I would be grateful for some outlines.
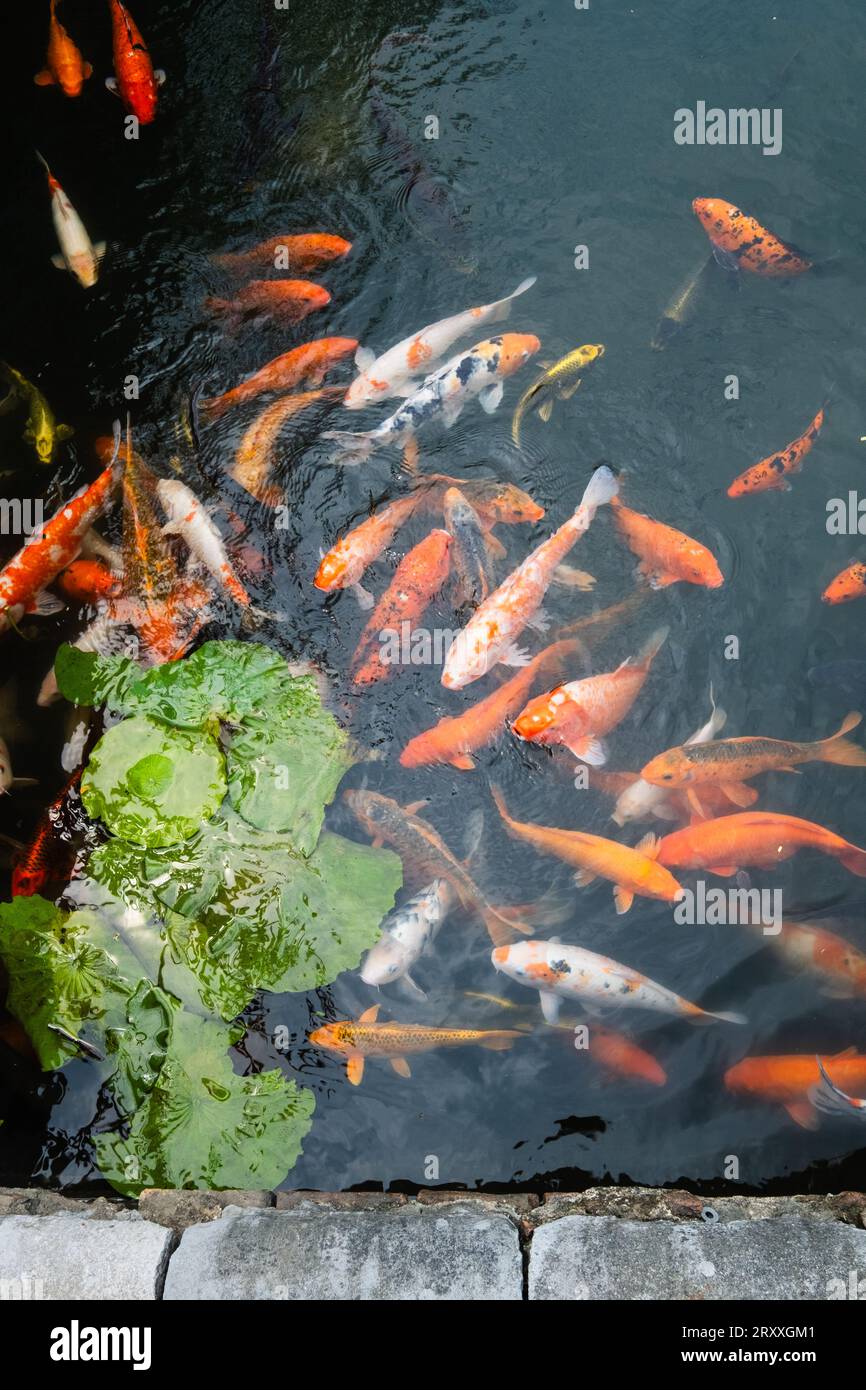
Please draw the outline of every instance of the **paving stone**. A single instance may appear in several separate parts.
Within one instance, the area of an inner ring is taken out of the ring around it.
[[[244,1210],[229,1208],[220,1221],[187,1229],[170,1263],[165,1288],[165,1299],[332,1301],[520,1300],[522,1295],[522,1259],[516,1226],[508,1217],[464,1203],[443,1209],[415,1204],[384,1211],[335,1211],[309,1201],[289,1210]]]
[[[0,1217],[0,1302],[13,1299],[80,1300],[153,1300],[159,1297],[174,1236],[162,1227],[146,1221],[131,1211],[123,1220],[101,1219],[65,1212],[48,1215],[16,1215]]]
[[[851,1270],[866,1276],[866,1233],[842,1222],[791,1216],[710,1224],[702,1222],[636,1221],[607,1216],[568,1216],[539,1227],[532,1238],[529,1260],[529,1297],[533,1300],[762,1300],[767,1299],[826,1300],[847,1283]]]
[[[228,1205],[257,1208],[273,1206],[273,1193],[266,1191],[204,1191],[157,1189],[144,1189],[139,1199],[139,1211],[141,1216],[160,1225],[179,1231],[193,1225],[218,1219]]]
[[[330,1209],[344,1211],[381,1211],[406,1206],[409,1200],[405,1194],[377,1192],[347,1192],[325,1193],[314,1191],[296,1190],[298,1191],[280,1191],[275,1194],[275,1205],[278,1210],[292,1210],[306,1203],[310,1203]]]
[[[123,1220],[134,1214],[134,1207],[120,1198],[111,1199],[103,1197],[88,1199],[69,1197],[49,1189],[35,1188],[0,1188],[0,1217],[10,1215],[46,1215],[64,1212],[89,1216],[95,1219]]]

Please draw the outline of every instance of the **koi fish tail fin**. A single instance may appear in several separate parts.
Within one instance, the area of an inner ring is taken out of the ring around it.
[[[489,322],[499,322],[508,318],[511,310],[512,301],[530,289],[536,283],[537,277],[533,275],[525,279],[511,294],[496,302],[491,307],[493,311],[490,316]]]
[[[37,148],[35,152],[37,158],[43,167],[49,179],[53,177],[49,166],[44,157]]]
[[[584,510],[590,513],[590,519],[599,507],[612,501],[617,496],[619,485],[614,473],[608,465],[602,465],[594,473],[592,478],[586,488],[577,510]]]
[[[691,1017],[691,1021],[699,1025],[709,1024],[720,1021],[738,1025],[745,1025],[749,1021],[745,1016],[737,1012],[717,1012],[700,1010],[698,1014]]]
[[[814,754],[816,758],[829,763],[848,766],[866,766],[866,749],[847,739],[845,735],[860,725],[863,716],[856,712],[852,712],[845,719],[837,734],[827,739],[814,743]]]
[[[492,943],[496,947],[508,946],[514,942],[518,933],[532,935],[532,928],[517,921],[513,921],[501,911],[486,905],[481,910],[481,915]]]
[[[815,1056],[822,1078],[821,1082],[812,1087],[809,1092],[809,1099],[815,1108],[824,1113],[834,1115],[844,1115],[849,1118],[856,1117],[862,1121],[866,1120],[866,1101],[850,1096],[834,1083],[828,1074],[820,1057]]]
[[[342,431],[325,431],[320,437],[324,439],[331,439],[338,442],[339,448],[331,459],[331,463],[338,466],[356,466],[365,461],[373,451],[374,445],[369,433],[357,433]]]
[[[644,667],[648,670],[667,639],[670,629],[666,625],[655,630],[641,649],[633,664],[637,666]]]
[[[844,867],[857,876],[866,878],[866,851],[850,844],[847,849],[838,856]]]
[[[488,1033],[483,1039],[479,1039],[480,1046],[489,1050],[502,1051],[510,1049],[517,1038],[525,1036],[524,1032],[517,1030],[499,1030]]]
[[[491,784],[490,791],[500,817],[508,828],[513,823],[507,809],[502,791],[497,785]]]

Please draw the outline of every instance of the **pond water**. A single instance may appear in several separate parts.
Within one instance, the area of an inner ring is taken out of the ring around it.
[[[408,739],[496,688],[496,675],[452,694],[433,665],[413,666],[368,689],[352,685],[348,670],[366,617],[350,593],[323,595],[311,585],[321,552],[377,505],[407,491],[398,451],[382,449],[358,467],[335,468],[322,429],[370,429],[390,407],[350,415],[331,404],[293,420],[280,436],[281,525],[226,474],[259,401],[198,430],[197,448],[177,444],[178,399],[225,390],[286,349],[321,336],[352,336],[378,353],[428,322],[504,295],[532,274],[538,283],[516,302],[507,329],[539,336],[545,362],[592,342],[606,352],[547,422],[530,413],[515,447],[510,416],[538,365],[523,367],[493,415],[471,402],[450,431],[432,423],[419,436],[421,471],[518,484],[546,511],[541,522],[499,528],[502,577],[571,513],[600,459],[620,470],[627,504],[698,538],[717,555],[725,585],[648,590],[609,622],[582,630],[594,672],[610,672],[664,625],[670,633],[634,706],[610,737],[609,768],[635,770],[708,719],[710,686],[728,717],[725,734],[805,740],[829,736],[864,697],[862,660],[865,604],[822,605],[824,586],[864,551],[862,538],[827,534],[827,502],[863,485],[866,289],[862,256],[863,6],[856,0],[733,3],[699,0],[457,4],[295,3],[280,11],[264,0],[136,1],[131,8],[166,79],[155,124],[126,141],[121,106],[102,86],[112,62],[104,13],[68,0],[62,14],[96,71],[79,100],[31,84],[43,57],[48,15],[31,5],[4,46],[17,72],[7,91],[6,193],[0,231],[5,276],[3,356],[40,384],[75,435],[53,476],[39,469],[20,440],[20,416],[1,419],[6,496],[64,498],[98,473],[93,444],[130,405],[136,446],[160,475],[183,478],[209,505],[225,504],[244,525],[243,545],[265,562],[246,576],[257,605],[281,615],[254,636],[325,673],[331,708],[372,755],[349,771],[345,784],[415,804],[460,859],[475,841],[470,870],[492,903],[517,905],[555,897],[560,939],[620,960],[710,1010],[742,1013],[747,1024],[698,1027],[639,1009],[620,1009],[607,1021],[655,1057],[668,1078],[664,1087],[609,1072],[566,1031],[544,1027],[535,994],[494,971],[483,922],[458,909],[414,973],[427,1002],[366,986],[353,971],[311,995],[261,995],[247,1012],[236,1072],[277,1067],[316,1094],[315,1120],[285,1186],[336,1189],[360,1185],[564,1186],[607,1181],[816,1190],[863,1186],[858,1118],[799,1127],[779,1103],[726,1089],[724,1073],[746,1056],[833,1054],[863,1043],[866,997],[836,998],[814,972],[793,972],[760,929],[676,924],[670,906],[644,898],[618,917],[606,880],[576,890],[569,866],[507,837],[490,795],[498,785],[517,819],[637,842],[646,827],[612,825],[610,796],[573,787],[573,759],[502,736],[478,754],[474,770],[399,766]],[[84,1060],[46,1077],[5,1047],[0,1079],[0,1182],[99,1186],[90,1138],[96,1100]],[[75,638],[88,620],[73,609],[2,638],[3,721],[16,770],[40,781],[0,799],[0,832],[26,843],[65,779],[58,763],[70,709],[35,705],[59,642]],[[352,241],[352,253],[317,274],[332,302],[293,328],[263,318],[233,327],[202,309],[231,284],[210,257],[289,232],[331,231]],[[780,280],[707,266],[695,315],[659,352],[651,346],[663,308],[710,249],[690,202],[703,195],[736,203],[815,259],[816,272]],[[382,1018],[442,1027],[526,1027],[511,1051],[433,1050],[412,1058],[411,1080],[372,1058],[358,1088],[347,1083],[344,1060],[312,1046],[307,1034],[326,1019],[354,1018],[378,1000]],[[835,859],[804,850],[772,872],[752,869],[752,886],[782,889],[786,919],[818,922],[866,952],[865,886]],[[861,768],[814,763],[757,778],[758,808],[808,818],[861,845],[866,839],[866,776]],[[568,560],[596,577],[593,592],[551,588],[549,635],[523,634],[534,652],[568,625],[632,597],[635,563],[604,508]],[[49,265],[55,244],[38,147],[107,254],[97,287],[87,292]],[[697,106],[782,108],[783,146],[677,144],[674,112]],[[800,435],[826,400],[827,421],[791,490],[732,500],[725,492],[735,475]],[[377,597],[432,521],[416,515],[364,577]],[[327,814],[331,828],[363,843],[369,839],[340,796]],[[203,636],[250,635],[227,603]],[[437,630],[459,627],[445,589],[423,621]],[[123,399],[127,375],[139,377],[140,400]],[[118,507],[102,529],[119,540]],[[350,360],[328,378],[348,385]],[[473,996],[501,996],[521,1014]]]

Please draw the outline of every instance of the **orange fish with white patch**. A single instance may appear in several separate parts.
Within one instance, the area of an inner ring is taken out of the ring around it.
[[[708,588],[717,588],[723,585],[724,577],[715,558],[709,549],[682,532],[623,505],[617,497],[612,503],[615,524],[632,551],[641,560],[637,570],[653,589],[661,589],[678,582],[684,582]]]
[[[238,605],[250,609],[251,599],[230,561],[219,531],[199,500],[191,490],[178,480],[161,479],[157,485],[157,494],[169,520],[163,528],[163,535],[180,535],[192,554],[217,580],[220,585]]]
[[[802,274],[811,268],[812,262],[791,246],[783,242],[753,218],[725,200],[717,198],[695,198],[692,206],[710,240],[717,260],[726,269],[741,270],[769,277],[783,277]]]
[[[357,348],[357,339],[334,337],[317,340],[293,349],[272,360],[237,386],[219,396],[199,401],[198,410],[208,421],[218,419],[233,408],[247,403],[266,393],[289,391],[303,381],[314,387],[320,386],[329,370]]]
[[[404,556],[397,567],[391,584],[376,605],[364,629],[352,662],[353,685],[369,685],[386,678],[395,671],[387,638],[393,634],[393,642],[400,645],[405,631],[412,635],[415,625],[444,584],[450,569],[451,536],[447,531],[435,529]]]
[[[827,994],[837,998],[866,997],[866,956],[849,941],[826,927],[812,923],[783,921],[779,933],[765,938],[770,946],[783,956],[792,967],[820,976]]]
[[[58,0],[50,0],[49,35],[45,68],[35,75],[34,82],[40,86],[58,85],[67,97],[73,98],[80,95],[84,83],[92,74],[92,66],[85,59],[56,15]]]
[[[732,498],[769,490],[791,491],[791,486],[787,475],[799,473],[803,460],[812,448],[825,421],[825,413],[823,408],[818,411],[804,433],[781,450],[765,458],[745,471],[734,480],[727,490],[727,495]]]
[[[305,274],[317,271],[336,260],[344,257],[352,250],[352,243],[337,235],[322,233],[274,236],[243,252],[214,255],[212,261],[224,269],[238,273],[270,269]]]
[[[703,870],[723,876],[731,876],[741,867],[773,868],[802,849],[812,849],[838,859],[849,872],[866,878],[866,852],[823,826],[806,820],[778,813],[762,811],[748,811],[701,822],[671,833],[663,838],[658,849],[658,862],[670,868]]]
[[[575,868],[574,881],[578,887],[586,886],[601,876],[614,884],[613,896],[617,913],[622,914],[629,910],[636,895],[671,903],[679,901],[683,893],[681,886],[658,860],[659,840],[654,834],[648,834],[633,848],[596,835],[515,821],[509,814],[500,790],[494,786],[491,791],[500,816],[512,838],[524,841],[541,853],[558,857]]]
[[[367,568],[381,555],[403,525],[407,522],[422,501],[417,492],[404,497],[398,498],[373,513],[336,543],[320,562],[313,583],[320,591],[329,592],[345,589],[352,590],[360,606],[366,609],[373,607],[374,599],[360,582]]]
[[[842,604],[866,596],[866,563],[860,562],[855,562],[837,575],[826,588],[822,596],[823,601],[832,605]]]
[[[866,1096],[866,1057],[851,1047],[841,1053],[819,1059],[813,1054],[746,1057],[725,1073],[724,1082],[727,1089],[736,1094],[743,1094],[781,1105],[798,1125],[807,1129],[817,1129],[818,1121],[811,1093],[822,1081],[820,1065],[824,1066],[833,1083],[846,1091]]]
[[[668,628],[661,628],[654,633],[636,658],[627,659],[614,671],[563,684],[529,702],[514,722],[513,731],[523,740],[544,746],[564,745],[576,758],[593,766],[602,766],[608,757],[602,737],[619,725],[631,709],[646,680],[656,656],[667,638]]]
[[[405,1055],[424,1053],[438,1048],[477,1045],[490,1050],[501,1051],[509,1049],[515,1040],[523,1035],[517,1030],[485,1030],[431,1027],[424,1025],[377,1022],[380,1005],[376,1004],[365,1010],[357,1021],[331,1022],[313,1031],[308,1040],[317,1046],[347,1058],[347,1079],[354,1085],[360,1085],[367,1057],[387,1057],[393,1070],[402,1077],[407,1078],[412,1075]]]

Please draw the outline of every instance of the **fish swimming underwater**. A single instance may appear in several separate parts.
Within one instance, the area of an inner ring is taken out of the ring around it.
[[[409,1024],[376,1022],[380,1006],[376,1004],[364,1011],[357,1021],[328,1023],[311,1033],[308,1040],[314,1045],[347,1057],[347,1079],[354,1085],[360,1085],[367,1057],[387,1057],[393,1070],[402,1077],[408,1078],[412,1073],[405,1056],[431,1051],[438,1048],[477,1045],[490,1050],[501,1051],[509,1049],[515,1040],[525,1035],[515,1030],[487,1030],[440,1028]]]
[[[305,280],[293,279],[253,280],[239,290],[232,299],[210,297],[205,300],[204,307],[211,312],[224,314],[231,320],[239,320],[249,316],[267,316],[288,324],[298,323],[309,314],[327,306],[331,300],[330,293],[321,286]]]
[[[73,774],[43,814],[31,839],[14,864],[11,884],[13,897],[26,897],[42,894],[50,883],[66,883],[71,875],[76,858],[75,837],[86,823],[78,786],[82,773],[80,767]]]
[[[342,387],[331,386],[279,397],[257,415],[248,426],[237,447],[228,475],[264,506],[277,507],[283,499],[285,491],[271,481],[277,465],[279,437],[287,422],[317,403],[336,402],[342,395]]]
[[[794,969],[818,976],[824,987],[823,992],[831,998],[866,997],[866,956],[846,939],[816,922],[783,920],[779,932],[765,937],[768,946],[782,956]],[[764,929],[762,924],[758,929],[763,933]]]
[[[749,811],[696,823],[665,836],[658,847],[658,862],[670,868],[703,870],[723,876],[732,876],[741,867],[771,868],[792,857],[799,849],[813,849],[838,859],[846,869],[857,876],[866,877],[866,851],[847,841],[821,825],[784,814],[762,811]]]
[[[404,556],[398,565],[390,585],[376,604],[362,633],[351,664],[353,685],[368,685],[389,677],[395,671],[395,663],[391,662],[388,638],[400,646],[404,631],[414,635],[416,624],[445,583],[450,567],[451,536],[445,530],[435,529]]]
[[[661,628],[652,634],[637,657],[626,659],[615,671],[565,683],[531,700],[514,720],[513,731],[520,739],[542,746],[564,745],[579,760],[594,766],[602,766],[608,757],[603,737],[619,725],[631,709],[645,683],[655,658],[666,640],[669,629]]]
[[[218,254],[211,257],[212,261],[223,269],[240,274],[271,269],[305,275],[317,271],[348,254],[352,249],[352,243],[339,236],[325,233],[273,236],[244,252]]]
[[[38,785],[37,779],[15,777],[13,773],[11,757],[8,746],[4,739],[0,736],[0,795],[7,794],[11,791],[26,786]]]
[[[345,535],[322,558],[312,583],[323,593],[346,589],[353,591],[360,606],[366,609],[372,608],[375,600],[360,582],[366,570],[385,550],[402,526],[407,522],[421,502],[420,494],[415,493],[396,499],[375,511]]]
[[[711,550],[682,532],[627,507],[616,497],[612,503],[615,525],[631,550],[639,559],[638,574],[654,589],[663,589],[679,581],[714,589],[722,586],[725,580]]]
[[[457,610],[467,606],[475,608],[486,598],[495,586],[495,555],[503,553],[503,548],[484,526],[478,514],[458,487],[446,490],[443,500],[443,511],[445,526],[452,538],[452,568],[454,579],[454,605]]]
[[[821,1082],[810,1091],[809,1097],[816,1109],[824,1113],[839,1117],[852,1118],[862,1122],[866,1117],[866,1099],[854,1097],[835,1084],[829,1075],[821,1058],[816,1056],[816,1060],[821,1076]]]
[[[93,244],[82,222],[60,184],[54,177],[44,158],[37,151],[37,157],[45,168],[51,200],[52,217],[61,252],[51,257],[56,268],[66,269],[75,276],[84,288],[91,288],[96,282],[101,262],[106,250],[106,242]]]
[[[544,1018],[550,1023],[557,1023],[563,997],[593,1007],[638,1007],[701,1023],[719,1021],[743,1024],[747,1020],[735,1013],[708,1012],[628,966],[594,952],[553,939],[547,941],[535,939],[495,948],[491,957],[494,967],[518,983],[537,990]]]
[[[529,387],[519,401],[512,420],[512,440],[520,448],[520,434],[522,422],[530,408],[538,407],[538,414],[545,423],[549,421],[556,398],[564,401],[569,400],[581,384],[583,371],[603,356],[606,350],[602,344],[587,344],[573,350],[554,363],[541,363],[545,370]]]
[[[49,31],[46,66],[34,76],[34,82],[40,86],[57,85],[70,99],[79,96],[87,79],[92,75],[93,67],[84,59],[82,54],[58,18],[56,13],[59,0],[50,0],[49,15]]]
[[[47,466],[54,462],[58,445],[68,440],[75,433],[71,426],[57,423],[56,418],[44,394],[21,373],[5,362],[0,362],[0,370],[10,386],[9,394],[0,404],[0,415],[14,408],[16,401],[24,403],[28,409],[28,417],[23,439],[34,448],[38,462]]]
[[[416,884],[443,878],[451,885],[465,911],[476,913],[483,921],[493,942],[498,945],[513,939],[516,932],[529,930],[510,910],[492,906],[473,880],[464,864],[457,860],[431,825],[416,813],[425,803],[416,803],[404,808],[393,799],[374,792],[351,790],[344,792],[343,799],[376,845],[389,844],[403,860],[404,870]]]
[[[725,1087],[735,1094],[743,1094],[781,1105],[798,1125],[807,1129],[816,1129],[819,1123],[811,1093],[821,1082],[821,1062],[827,1070],[834,1084],[847,1091],[859,1091],[866,1095],[866,1058],[852,1047],[840,1053],[819,1059],[814,1055],[784,1055],[747,1057],[726,1071],[724,1078]]]
[[[469,400],[477,396],[486,413],[493,413],[502,400],[505,380],[521,368],[541,345],[535,335],[507,333],[484,341],[457,355],[427,378],[396,411],[372,430],[364,432],[328,431],[321,437],[338,441],[343,449],[335,461],[343,464],[360,463],[378,446],[390,444],[401,445],[414,436],[418,429],[434,420],[440,420],[447,429],[454,425]]]
[[[803,460],[812,448],[824,423],[825,413],[822,407],[802,435],[779,451],[765,458],[742,473],[732,482],[727,491],[729,497],[736,498],[752,493],[770,490],[791,491],[791,485],[786,475],[799,473]]]
[[[709,267],[713,264],[715,258],[711,255],[704,258],[696,269],[690,272],[687,278],[678,286],[664,310],[650,345],[656,351],[664,350],[676,334],[690,322],[696,312]]]
[[[200,501],[191,490],[178,480],[160,479],[156,486],[158,497],[169,520],[163,528],[163,535],[179,535],[194,556],[238,605],[247,608],[251,607],[251,599],[229,559],[220,532]]]
[[[217,397],[202,399],[198,402],[198,412],[207,420],[219,419],[231,409],[256,399],[264,393],[289,391],[304,381],[314,388],[321,385],[327,372],[358,347],[356,339],[338,337],[316,340],[282,354],[254,373],[239,385]]]
[[[848,602],[866,596],[866,563],[860,562],[855,562],[837,575],[825,589],[821,599],[826,603],[836,605]]]
[[[80,605],[92,605],[102,600],[117,597],[121,591],[123,583],[122,575],[110,569],[99,560],[77,559],[59,576],[58,586],[67,597]]]
[[[499,301],[467,310],[429,325],[395,345],[377,358],[369,349],[359,348],[354,359],[360,373],[351,384],[344,401],[346,409],[355,409],[396,396],[411,396],[417,389],[419,377],[426,378],[440,365],[445,352],[459,339],[490,323],[504,321],[509,315],[513,300],[531,288],[537,280],[534,276],[525,280],[509,295]]]
[[[467,499],[481,519],[483,525],[489,530],[498,525],[532,524],[542,519],[546,512],[527,493],[514,484],[494,479],[460,479],[438,474],[424,474],[415,485],[419,498],[419,512],[438,512],[443,510],[445,493],[452,487],[457,487]]]
[[[678,818],[678,808],[670,802],[664,789],[654,785],[640,776],[625,785],[618,795],[612,818],[616,824],[623,826],[631,821],[654,815],[666,820]],[[711,714],[708,721],[697,729],[686,742],[687,746],[704,744],[715,738],[724,726],[727,718],[725,711],[716,707],[711,686],[710,691]],[[684,812],[688,819],[688,806]]]
[[[416,999],[427,998],[409,974],[420,957],[429,950],[456,900],[456,895],[445,878],[435,880],[400,906],[393,909],[382,922],[380,938],[367,954],[359,975],[365,983],[375,987],[397,983]]]
[[[109,0],[112,20],[113,52],[115,76],[106,79],[106,88],[120,97],[128,111],[135,116],[141,124],[149,124],[155,119],[158,99],[158,89],[165,81],[165,73],[161,70],[154,70],[146,44],[127,8],[120,0]]]
[[[801,274],[811,268],[813,263],[792,247],[783,242],[754,219],[732,204],[717,198],[695,198],[692,206],[712,245],[715,258],[726,269],[741,270],[765,276],[782,277]]]
[[[442,684],[451,689],[460,689],[480,678],[501,662],[507,665],[526,665],[531,658],[516,643],[526,625],[546,626],[546,616],[540,611],[545,594],[566,555],[589,528],[599,507],[609,502],[616,494],[618,486],[611,469],[602,465],[593,475],[578,506],[570,518],[534,550],[479,607],[450,647],[442,675]]]

